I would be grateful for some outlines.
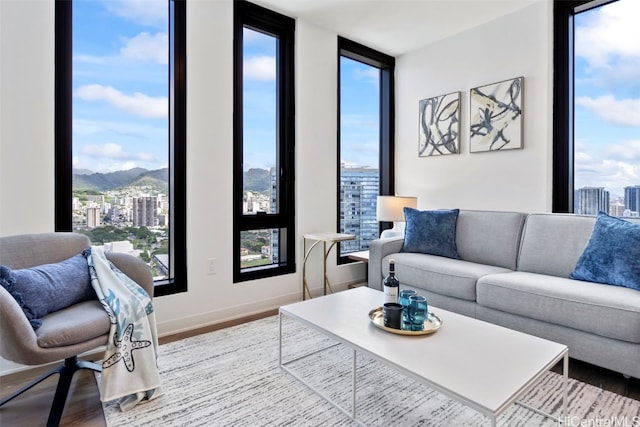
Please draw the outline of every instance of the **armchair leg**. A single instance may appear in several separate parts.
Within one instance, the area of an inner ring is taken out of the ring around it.
[[[58,427],[64,408],[73,376],[79,369],[88,369],[97,372],[101,372],[101,366],[95,363],[83,360],[79,360],[76,355],[65,360],[63,365],[58,366],[39,377],[24,387],[5,398],[0,401],[1,406],[43,381],[52,375],[56,373],[60,375],[47,423],[47,427]]]

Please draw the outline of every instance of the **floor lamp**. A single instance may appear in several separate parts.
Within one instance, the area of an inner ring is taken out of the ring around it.
[[[387,222],[394,222],[394,225],[392,229],[383,230],[379,238],[400,237],[404,236],[405,222],[404,211],[404,207],[417,208],[417,197],[389,196],[378,196],[377,201],[377,208],[376,212],[378,221]]]

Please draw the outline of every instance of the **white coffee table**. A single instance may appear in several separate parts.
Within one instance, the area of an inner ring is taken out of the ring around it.
[[[426,385],[468,406],[490,418],[492,427],[496,425],[497,418],[546,372],[558,362],[563,359],[563,405],[559,423],[567,416],[568,350],[567,346],[433,307],[429,309],[438,314],[444,323],[434,335],[416,336],[405,336],[389,333],[374,326],[368,317],[369,310],[382,305],[383,293],[364,286],[315,299],[303,301],[280,307],[280,345],[279,362],[281,367],[361,425],[356,412],[356,356],[359,351]],[[282,361],[282,319],[284,315],[319,331],[352,349],[353,359],[352,388],[352,410],[348,411],[316,389],[286,365],[299,359]],[[553,418],[540,410],[517,402],[538,413]],[[429,363],[425,363],[425,358],[412,355],[429,354]]]

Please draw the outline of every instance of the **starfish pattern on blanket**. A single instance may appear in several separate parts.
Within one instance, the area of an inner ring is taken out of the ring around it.
[[[109,368],[122,360],[129,372],[133,372],[135,368],[135,365],[133,357],[133,350],[145,348],[150,346],[151,342],[147,340],[134,341],[132,338],[134,327],[133,323],[129,323],[119,341],[116,333],[114,336],[114,344],[118,350],[103,362],[103,368]]]

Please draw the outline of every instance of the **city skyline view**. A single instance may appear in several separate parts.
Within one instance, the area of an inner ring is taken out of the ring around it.
[[[167,167],[168,102],[167,87],[167,2],[162,0],[135,1],[131,0],[89,1],[75,0],[74,4],[73,163],[75,169],[103,173],[140,167],[155,170]],[[605,187],[612,199],[624,197],[624,187],[640,184],[640,46],[634,41],[640,39],[640,29],[632,19],[640,14],[640,1],[621,0],[577,15],[575,22],[575,189],[586,187]],[[377,166],[377,154],[369,148],[377,144],[377,104],[367,99],[377,84],[376,69],[362,69],[362,63],[342,60],[342,77],[351,79],[355,93],[350,104],[342,104],[341,129],[341,162],[349,166]],[[245,72],[247,79],[246,96],[260,96],[260,83],[270,82],[272,88],[275,75],[275,60],[272,48],[267,48],[259,33],[246,35]],[[268,169],[273,166],[272,156],[263,156],[264,140],[274,137],[267,132],[252,145],[247,145],[245,170],[253,167]],[[258,126],[261,120],[248,114],[246,119]]]
[[[640,28],[637,24],[637,19],[640,15],[640,2],[633,0],[620,0],[575,15],[575,190],[585,187],[603,187],[610,192],[612,198],[624,197],[624,187],[640,185],[640,43]]]

